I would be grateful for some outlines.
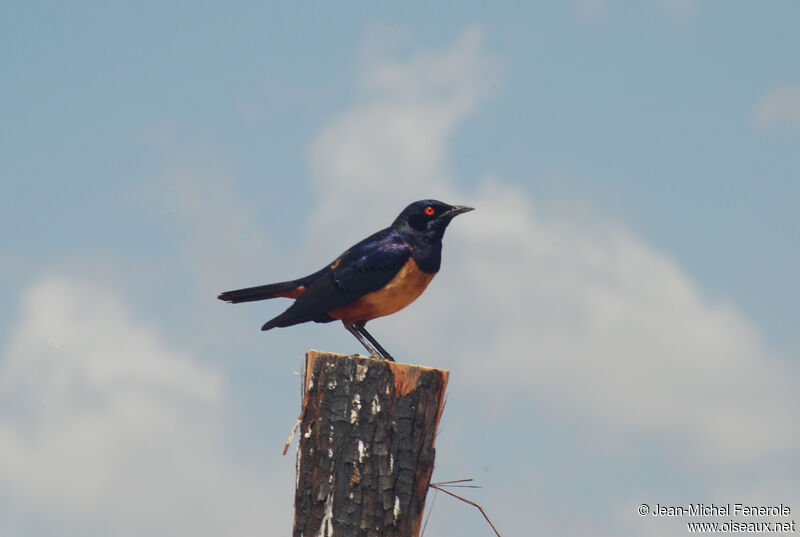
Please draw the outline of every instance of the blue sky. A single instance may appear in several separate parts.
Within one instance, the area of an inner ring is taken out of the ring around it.
[[[506,534],[527,534],[530,527],[561,533],[672,535],[686,530],[676,520],[642,519],[634,512],[639,503],[749,502],[799,505],[796,425],[800,246],[797,213],[800,129],[799,7],[794,3],[659,1],[629,3],[581,0],[563,3],[523,4],[289,6],[258,4],[9,4],[0,23],[0,114],[0,225],[5,229],[0,272],[0,534],[11,535],[87,534],[216,535],[290,531],[294,461],[277,455],[297,412],[299,363],[308,347],[356,353],[358,343],[338,326],[318,324],[262,334],[257,327],[286,307],[276,302],[230,307],[213,299],[222,290],[294,277],[316,270],[358,239],[388,224],[409,201],[432,196],[477,207],[447,230],[442,271],[422,298],[402,313],[371,323],[371,330],[397,357],[452,370],[435,479],[474,477],[485,487],[474,493]],[[433,510],[428,534],[487,535],[478,516],[440,496]]]

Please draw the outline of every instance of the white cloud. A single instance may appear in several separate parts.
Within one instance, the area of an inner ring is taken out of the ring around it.
[[[449,352],[459,358],[450,365],[473,379],[474,389],[487,388],[528,397],[561,415],[584,416],[613,430],[661,438],[685,458],[698,465],[729,465],[759,460],[797,447],[800,435],[790,410],[798,405],[789,380],[798,378],[797,371],[778,360],[762,343],[754,326],[730,305],[710,303],[670,259],[618,226],[573,212],[538,214],[525,194],[498,183],[487,183],[475,197],[476,212],[453,225],[458,227],[447,240],[444,264],[446,273],[430,301],[405,321],[415,326],[404,329],[435,343],[442,318],[457,318],[461,335],[448,342]]]
[[[446,160],[447,141],[462,118],[487,94],[487,72],[495,72],[475,30],[464,34],[453,46],[402,62],[386,61],[369,66],[362,79],[365,96],[324,131],[311,156],[321,202],[314,216],[318,229],[355,216],[342,208],[359,207],[357,214],[379,223],[378,216],[396,212],[410,199],[442,195],[446,201],[471,202],[478,210],[456,220],[445,241],[443,272],[418,303],[392,318],[393,331],[427,343],[424,349],[401,342],[408,354],[454,357],[442,364],[458,370],[460,378],[471,377],[473,390],[483,390],[487,397],[516,394],[559,416],[585,417],[602,429],[659,439],[683,460],[699,465],[730,467],[796,448],[800,435],[790,410],[799,403],[790,386],[799,377],[796,370],[779,361],[761,341],[757,329],[732,306],[708,301],[673,261],[620,226],[559,207],[550,207],[546,215],[536,211],[528,193],[488,179],[472,197],[459,191],[450,177]],[[683,11],[693,11],[694,2],[686,2]],[[368,225],[359,217],[359,229]]]
[[[754,119],[756,124],[762,127],[773,127],[781,125],[786,125],[792,127],[800,127],[800,86],[783,86],[770,91],[761,97],[755,106],[754,111]]]
[[[216,370],[200,364],[182,352],[167,348],[149,329],[132,320],[113,290],[52,277],[36,284],[25,293],[22,315],[0,363],[0,493],[11,502],[0,513],[20,519],[25,512],[29,520],[17,520],[17,526],[48,520],[59,528],[59,534],[168,535],[253,535],[271,528],[285,531],[290,515],[281,513],[279,526],[271,515],[269,505],[275,505],[262,470],[233,461],[225,442],[226,387]]]
[[[325,128],[311,150],[311,164],[319,201],[312,224],[314,232],[323,233],[331,226],[352,223],[356,214],[361,222],[387,225],[386,215],[396,213],[405,203],[431,196],[445,196],[451,189],[450,177],[445,160],[449,138],[455,128],[497,84],[500,65],[484,51],[482,31],[471,29],[463,32],[452,45],[440,50],[418,52],[405,62],[374,58],[368,61],[359,80],[360,101]]]

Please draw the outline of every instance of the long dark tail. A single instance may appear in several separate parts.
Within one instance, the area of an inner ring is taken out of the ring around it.
[[[279,297],[297,298],[305,289],[303,285],[305,279],[277,283],[235,290],[223,292],[216,298],[231,303],[237,303],[262,300]]]

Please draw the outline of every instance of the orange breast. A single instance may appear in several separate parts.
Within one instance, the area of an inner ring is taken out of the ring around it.
[[[332,317],[341,320],[347,324],[362,322],[394,313],[405,307],[419,297],[436,274],[425,273],[419,269],[412,257],[406,263],[392,280],[381,289],[367,294],[355,301],[347,305],[327,312]]]

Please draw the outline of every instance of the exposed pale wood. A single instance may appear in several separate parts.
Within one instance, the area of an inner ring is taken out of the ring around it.
[[[441,415],[449,372],[421,366],[390,362],[364,357],[309,351],[306,356],[303,404],[297,460],[294,537],[325,537],[418,537],[426,495],[434,463],[436,432]]]

